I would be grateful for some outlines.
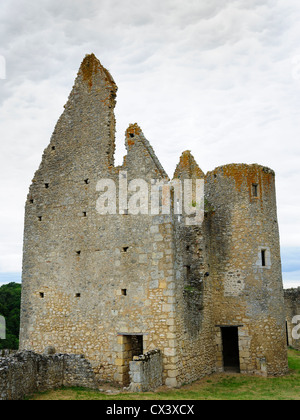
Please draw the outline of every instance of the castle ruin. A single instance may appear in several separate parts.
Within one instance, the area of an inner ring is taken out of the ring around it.
[[[162,353],[163,383],[173,388],[207,375],[232,369],[243,373],[270,376],[286,374],[288,370],[286,328],[275,189],[275,173],[270,169],[260,165],[232,164],[220,167],[204,175],[189,150],[182,154],[174,176],[183,186],[184,180],[203,181],[205,197],[201,223],[186,223],[190,216],[184,217],[177,212],[174,189],[170,189],[171,212],[131,212],[121,204],[120,183],[128,185],[135,180],[142,180],[149,184],[167,185],[171,182],[138,124],[130,125],[126,132],[126,155],[122,166],[114,167],[116,85],[111,75],[92,54],[85,57],[79,70],[73,89],[32,182],[26,203],[25,218],[21,318],[20,349],[42,353],[50,345],[60,353],[84,354],[91,364],[98,379],[119,383],[124,386],[129,385],[129,365],[134,357],[158,350]],[[105,179],[117,186],[115,206],[119,211],[101,215],[96,203],[106,190],[100,190],[98,181]],[[136,182],[136,190],[128,190],[127,204],[139,187]],[[164,198],[160,197],[158,210],[164,206]],[[197,200],[193,194],[192,207],[197,208]]]

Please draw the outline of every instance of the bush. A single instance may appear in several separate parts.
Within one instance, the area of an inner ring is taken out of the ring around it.
[[[6,340],[0,340],[0,349],[12,349],[17,350],[19,346],[19,339],[20,317],[21,290],[21,284],[15,283],[10,283],[0,287],[0,314],[5,318],[6,322]]]

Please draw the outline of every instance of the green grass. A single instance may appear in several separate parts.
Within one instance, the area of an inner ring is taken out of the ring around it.
[[[295,350],[289,350],[289,362],[290,374],[283,377],[273,378],[264,378],[256,376],[249,376],[238,374],[216,374],[185,386],[179,389],[169,389],[165,387],[160,388],[157,392],[137,393],[120,393],[116,395],[109,395],[105,393],[81,388],[65,388],[37,394],[28,398],[31,400],[131,400],[300,400],[300,352]]]

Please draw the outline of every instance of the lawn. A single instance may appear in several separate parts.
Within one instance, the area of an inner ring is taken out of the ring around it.
[[[155,392],[137,393],[120,392],[116,394],[109,394],[103,391],[95,391],[82,388],[68,388],[55,390],[43,393],[35,394],[27,399],[34,400],[123,400],[300,400],[300,352],[295,350],[289,350],[289,364],[290,372],[287,376],[275,378],[264,378],[256,376],[249,376],[238,374],[215,374],[178,389],[170,389],[163,387]]]

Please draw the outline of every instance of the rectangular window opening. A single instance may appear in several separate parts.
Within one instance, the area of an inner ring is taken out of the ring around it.
[[[83,213],[83,217],[87,217],[87,212],[84,211]]]
[[[39,293],[40,297],[40,298],[44,298],[44,293],[42,292]]]
[[[45,183],[45,188],[48,189],[49,187],[49,183]]]
[[[81,255],[81,251],[76,251],[77,256],[78,255]]]
[[[253,197],[256,197],[257,199],[258,195],[258,184],[252,184],[252,191]]]
[[[41,221],[42,221],[42,216],[38,216],[38,220]]]
[[[121,292],[122,296],[127,296],[127,289],[121,289]]]
[[[261,256],[262,266],[265,267],[266,267],[266,250],[261,250]]]
[[[81,296],[81,294],[80,293],[76,293],[75,297],[78,298],[82,297]]]

